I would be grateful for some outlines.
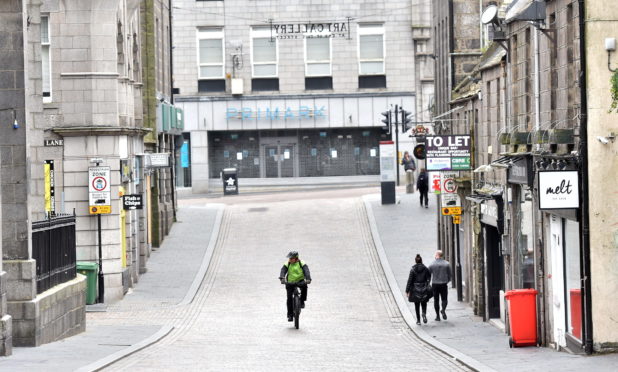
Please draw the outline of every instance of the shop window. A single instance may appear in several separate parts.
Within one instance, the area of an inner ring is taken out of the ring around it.
[[[51,44],[50,39],[49,15],[41,15],[41,25],[40,29],[41,45],[42,76],[42,94],[44,103],[51,102],[52,100],[51,90],[52,86],[51,79],[51,61],[50,48]]]

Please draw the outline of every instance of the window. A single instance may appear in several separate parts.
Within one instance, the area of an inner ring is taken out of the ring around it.
[[[382,24],[359,24],[359,45],[358,49],[359,61],[359,75],[385,75],[384,58],[385,54],[384,39],[384,28]]]
[[[331,39],[328,37],[319,37],[322,35],[306,35],[308,36],[305,40],[305,76],[310,77],[331,76]]]
[[[278,61],[278,45],[277,40],[271,38],[271,30],[267,27],[254,27],[251,31],[252,76],[255,78],[273,78],[278,76],[278,71],[277,67]]]
[[[50,48],[49,15],[41,15],[41,25],[40,29],[41,35],[41,50],[42,72],[42,90],[43,102],[47,103],[52,101],[51,90],[51,71]]]
[[[223,30],[220,28],[210,28],[208,29],[202,29],[198,31],[199,65],[199,79],[224,79],[224,43]]]

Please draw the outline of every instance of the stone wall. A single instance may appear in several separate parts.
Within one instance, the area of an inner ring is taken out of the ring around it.
[[[39,295],[32,301],[25,302],[21,301],[8,301],[8,309],[13,317],[13,342],[15,346],[39,346],[43,344],[53,342],[76,334],[85,331],[86,323],[85,309],[86,289],[86,277],[77,273],[77,278],[57,286]]]

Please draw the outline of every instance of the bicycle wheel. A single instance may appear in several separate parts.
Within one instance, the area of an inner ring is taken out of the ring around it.
[[[301,302],[299,297],[297,295],[294,299],[294,324],[296,329],[299,329],[299,320],[301,309]]]

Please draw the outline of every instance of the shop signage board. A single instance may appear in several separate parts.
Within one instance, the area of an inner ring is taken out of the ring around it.
[[[427,170],[431,171],[450,170],[470,170],[470,135],[447,135],[445,136],[427,136],[425,144]]]
[[[153,168],[165,167],[169,167],[169,153],[150,153],[148,154],[149,162],[148,167]]]
[[[124,195],[122,196],[123,204],[123,209],[128,210],[143,209],[143,199],[141,194],[131,194],[129,195]]]
[[[513,160],[510,165],[508,170],[507,177],[508,182],[515,184],[520,184],[532,186],[534,175],[532,164],[532,157],[521,157]]]
[[[110,186],[111,178],[110,176],[111,172],[110,167],[106,166],[97,166],[95,167],[89,167],[89,210],[90,214],[107,214],[111,213],[111,184]]]
[[[350,38],[350,17],[346,21],[340,22],[319,22],[321,23],[306,22],[271,23],[270,26],[272,38],[281,39],[293,39],[316,38]]]
[[[538,178],[539,209],[543,210],[552,209],[575,209],[580,207],[579,202],[579,180],[577,171],[538,171]]]

